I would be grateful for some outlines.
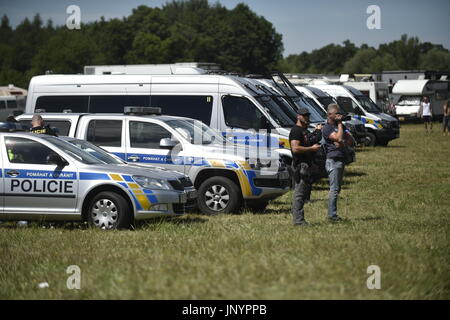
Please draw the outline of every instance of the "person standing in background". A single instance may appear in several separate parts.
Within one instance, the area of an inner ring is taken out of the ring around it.
[[[450,124],[450,104],[448,99],[444,104],[443,107],[443,133],[444,137],[445,135],[449,136]]]
[[[428,97],[426,96],[425,96],[422,103],[421,104],[419,109],[418,116],[424,120],[425,128],[427,132],[428,133],[432,132],[432,109],[431,104]]]

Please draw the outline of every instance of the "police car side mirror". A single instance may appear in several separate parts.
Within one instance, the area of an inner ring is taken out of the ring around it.
[[[169,138],[164,138],[160,140],[160,148],[167,149],[171,149],[175,147],[178,143],[177,141],[172,140]]]
[[[47,164],[54,164],[58,166],[58,167],[62,166],[61,167],[68,165],[67,161],[63,159],[63,158],[56,154],[50,154],[52,155],[48,155],[46,159]]]

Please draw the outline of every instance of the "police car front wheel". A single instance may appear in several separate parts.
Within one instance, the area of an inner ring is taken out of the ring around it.
[[[239,210],[242,201],[239,187],[231,180],[225,177],[211,177],[202,183],[199,189],[198,203],[200,210],[204,213],[208,214],[229,213],[236,212]]]
[[[91,200],[88,215],[89,223],[94,226],[103,229],[112,229],[129,228],[131,223],[131,216],[130,209],[126,200],[118,193],[106,191],[108,192],[102,192],[98,194]]]

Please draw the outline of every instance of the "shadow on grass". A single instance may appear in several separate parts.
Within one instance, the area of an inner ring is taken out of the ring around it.
[[[358,177],[365,176],[368,174],[364,172],[352,171],[344,171],[344,176],[347,177]]]
[[[156,225],[162,223],[168,223],[176,225],[191,225],[199,223],[204,223],[208,221],[209,220],[201,217],[188,217],[184,216],[182,217],[165,217],[157,219],[153,219],[141,221],[136,222],[136,229],[138,229],[142,227]]]
[[[353,220],[358,221],[374,221],[383,220],[384,218],[385,217],[377,216],[369,216],[365,217],[361,217],[351,219]]]
[[[29,228],[52,229],[75,230],[85,230],[91,228],[86,222],[73,222],[59,221],[51,222],[47,221],[43,222],[35,221],[30,221],[25,225],[19,223],[19,221],[4,221],[0,225],[0,229],[4,228],[5,229],[25,229]]]

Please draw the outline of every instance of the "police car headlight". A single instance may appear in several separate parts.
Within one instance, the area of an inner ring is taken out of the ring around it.
[[[170,186],[166,180],[150,178],[151,177],[141,176],[133,176],[134,181],[142,187],[145,188],[152,189],[156,189],[171,190]]]

